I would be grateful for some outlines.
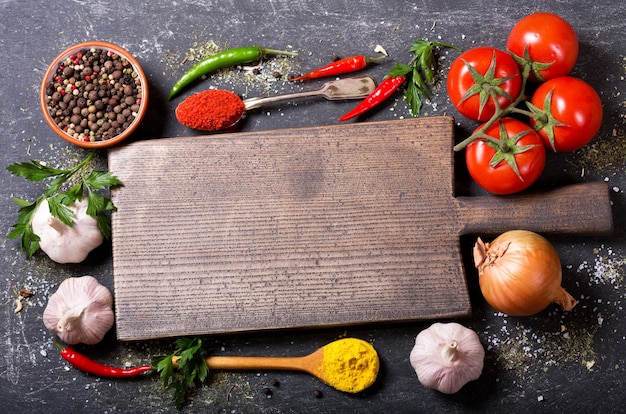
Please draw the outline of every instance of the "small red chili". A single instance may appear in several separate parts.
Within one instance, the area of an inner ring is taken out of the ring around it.
[[[74,367],[84,372],[101,377],[120,378],[133,377],[152,370],[152,366],[142,366],[126,369],[108,366],[99,363],[91,359],[69,347],[63,345],[55,341],[56,345],[61,351],[61,356]]]
[[[374,91],[366,98],[358,104],[355,108],[339,118],[340,121],[345,121],[360,115],[371,109],[387,99],[405,82],[407,76],[391,76],[384,79]]]
[[[306,74],[289,79],[293,81],[315,79],[323,77],[334,76],[342,74],[354,72],[364,68],[369,64],[383,59],[387,56],[376,57],[378,58],[372,58],[360,55],[350,57],[338,60]]]

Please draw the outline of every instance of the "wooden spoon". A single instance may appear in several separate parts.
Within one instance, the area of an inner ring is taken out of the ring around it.
[[[288,370],[305,372],[314,376],[326,384],[340,391],[355,393],[362,391],[374,383],[379,370],[379,360],[375,349],[368,343],[359,339],[351,338],[344,338],[328,344],[305,356],[293,357],[265,357],[243,356],[211,356],[204,358],[209,369],[234,370]],[[349,351],[348,345],[351,343],[357,344],[361,352],[356,354]],[[346,353],[334,352],[331,356],[331,346],[334,350],[338,347],[345,347]],[[340,358],[333,358],[339,353]]]

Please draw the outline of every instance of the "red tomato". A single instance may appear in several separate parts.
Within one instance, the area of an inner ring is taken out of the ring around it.
[[[587,144],[597,133],[601,126],[603,115],[602,103],[596,91],[584,81],[573,77],[565,76],[552,79],[540,85],[531,98],[530,103],[544,113],[539,113],[540,119],[531,118],[530,123],[543,139],[547,147],[559,152],[573,151]]]
[[[477,121],[486,121],[492,117],[496,110],[494,99],[489,92],[490,90],[496,94],[498,103],[502,109],[508,106],[520,95],[522,78],[517,65],[513,58],[505,52],[492,47],[478,47],[466,51],[457,57],[450,67],[447,80],[447,90],[451,101],[458,111],[467,118]]]
[[[524,50],[528,48],[528,57],[535,63],[530,74],[530,79],[536,81],[542,81],[566,75],[571,71],[575,64],[578,56],[579,45],[576,33],[569,23],[555,14],[541,12],[526,16],[516,23],[509,34],[506,45],[507,50],[519,58],[524,58]]]
[[[492,193],[501,195],[512,194],[526,189],[536,181],[544,170],[546,159],[546,151],[541,138],[532,128],[523,122],[512,118],[502,118],[485,131],[486,135],[493,137],[495,141],[490,141],[481,138],[469,144],[466,149],[466,164],[472,178],[484,189]],[[507,151],[501,150],[502,145]]]

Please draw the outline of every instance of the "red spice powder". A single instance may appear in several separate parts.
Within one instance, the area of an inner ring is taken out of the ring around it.
[[[178,105],[175,112],[177,118],[180,123],[190,128],[208,131],[217,131],[231,126],[239,120],[243,114],[245,106],[242,100],[235,94],[229,91],[209,89],[190,96]]]

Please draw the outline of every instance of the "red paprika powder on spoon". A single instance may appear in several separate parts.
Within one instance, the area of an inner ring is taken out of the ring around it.
[[[190,96],[178,105],[175,112],[178,121],[189,128],[208,131],[217,131],[230,127],[240,120],[245,110],[245,106],[242,100],[236,94],[225,90],[209,89]]]

